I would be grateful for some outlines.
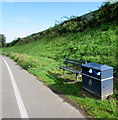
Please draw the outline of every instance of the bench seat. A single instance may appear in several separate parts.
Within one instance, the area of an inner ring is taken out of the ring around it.
[[[59,66],[59,68],[69,71],[75,74],[80,74],[81,72],[82,71],[77,71],[66,67],[64,66]]]

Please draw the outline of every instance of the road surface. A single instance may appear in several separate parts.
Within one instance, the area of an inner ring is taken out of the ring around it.
[[[69,104],[63,101],[59,96],[54,93],[47,87],[41,82],[37,80],[34,76],[30,74],[25,70],[20,67],[12,60],[4,56],[0,56],[0,58],[2,62],[2,79],[0,79],[1,82],[2,80],[2,118],[84,118],[84,116],[77,110]],[[1,90],[1,86],[0,88]],[[1,107],[1,103],[0,105]]]

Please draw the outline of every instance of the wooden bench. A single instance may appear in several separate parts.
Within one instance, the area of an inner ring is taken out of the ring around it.
[[[64,74],[65,69],[66,70],[72,73],[76,74],[76,81],[78,81],[78,74],[80,74],[82,70],[81,69],[81,65],[87,63],[85,62],[72,59],[70,59],[66,58],[64,62],[64,64],[67,66],[59,66],[60,69],[63,69],[63,76]]]

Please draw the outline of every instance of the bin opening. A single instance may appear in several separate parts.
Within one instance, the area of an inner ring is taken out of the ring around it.
[[[96,75],[100,75],[102,73],[96,70],[92,70],[94,71],[92,73]]]

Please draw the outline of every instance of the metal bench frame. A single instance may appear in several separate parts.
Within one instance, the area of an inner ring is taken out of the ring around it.
[[[78,74],[80,74],[82,72],[81,69],[81,65],[87,63],[85,62],[72,59],[70,59],[66,58],[64,62],[65,65],[66,63],[66,66],[59,66],[60,69],[63,69],[63,76],[65,71],[66,70],[72,73],[76,74],[76,81],[78,81]],[[70,66],[71,65],[72,65],[71,68],[73,66],[79,67],[80,69],[80,71],[73,69],[70,68]]]

